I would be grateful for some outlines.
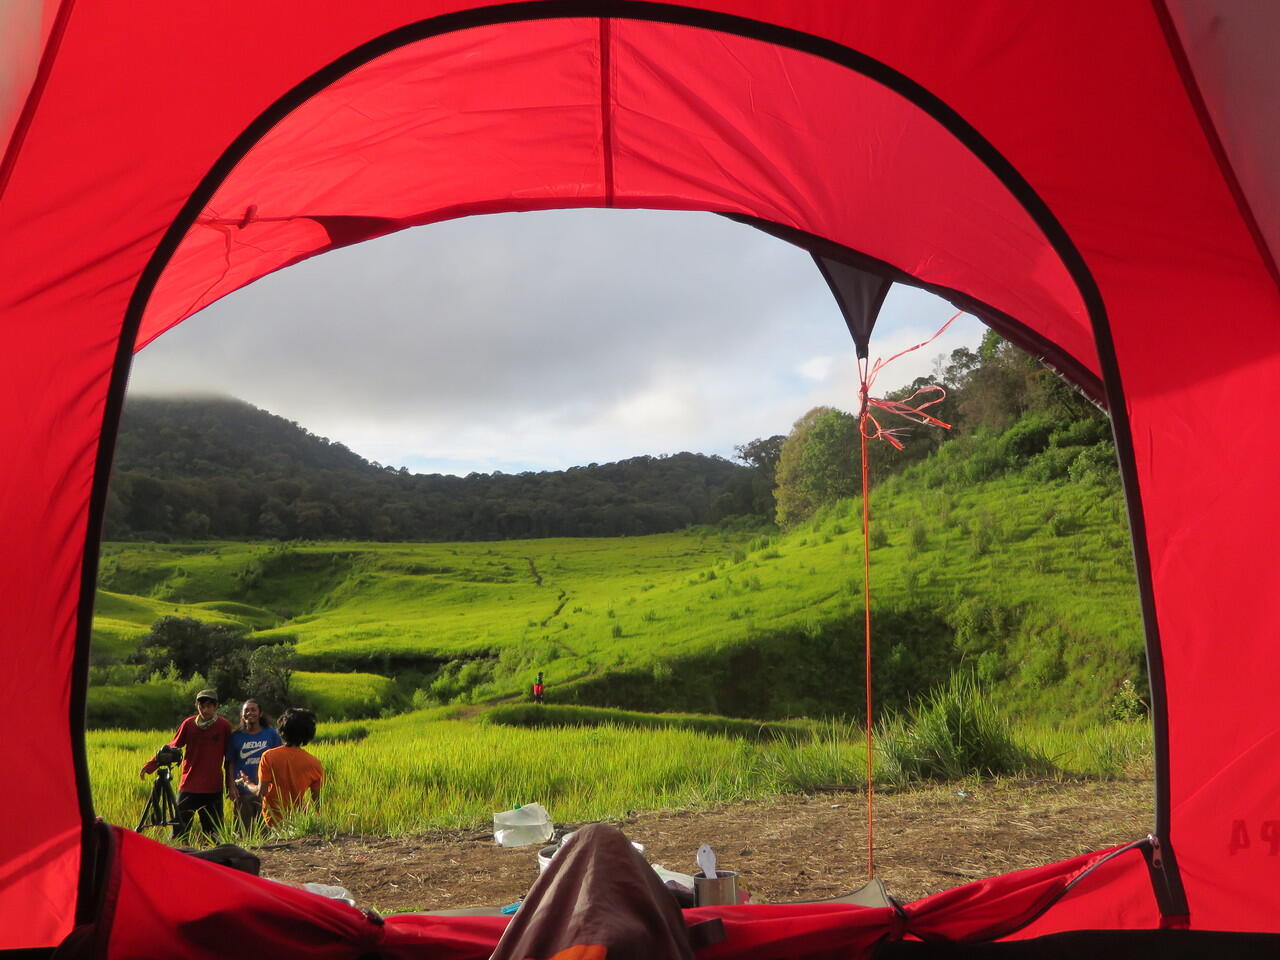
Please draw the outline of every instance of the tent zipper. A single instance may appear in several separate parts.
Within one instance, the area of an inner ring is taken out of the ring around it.
[[[1190,912],[1174,859],[1172,848],[1162,842],[1157,835],[1151,833],[1141,845],[1149,869],[1153,890],[1161,916],[1161,929],[1175,928],[1182,929],[1189,926]]]

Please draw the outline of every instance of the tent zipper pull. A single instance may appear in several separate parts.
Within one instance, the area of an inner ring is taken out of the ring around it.
[[[1149,834],[1143,846],[1155,896],[1161,916],[1160,929],[1187,929],[1190,922],[1190,911],[1175,863],[1171,860],[1167,863],[1161,841],[1155,834]]]
[[[1151,866],[1163,873],[1164,867],[1162,851],[1161,845],[1159,840],[1153,833],[1147,837],[1151,848]]]

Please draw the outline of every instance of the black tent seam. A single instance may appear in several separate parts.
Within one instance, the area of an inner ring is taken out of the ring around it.
[[[48,34],[37,69],[4,153],[0,160],[0,199],[5,192],[36,111],[41,100],[69,22],[75,0],[61,0]]]
[[[612,86],[610,73],[612,65],[611,51],[612,37],[609,17],[601,17],[599,23],[600,71],[601,119],[603,175],[605,199],[605,207],[613,208],[614,202],[614,192],[613,113],[611,104]]]
[[[1173,889],[1182,890],[1168,836],[1168,727],[1164,675],[1132,437],[1104,301],[1085,260],[1046,203],[1003,155],[960,115],[937,96],[888,65],[834,41],[739,16],[643,0],[531,0],[460,11],[402,26],[349,51],[283,94],[236,137],[201,180],[162,237],[139,278],[123,319],[105,405],[89,508],[72,691],[87,686],[87,662],[101,533],[110,473],[134,346],[147,303],[164,269],[198,215],[239,160],[284,117],[311,96],[372,59],[415,42],[469,28],[552,19],[628,19],[702,28],[794,49],[834,62],[885,86],[931,117],[988,167],[1031,217],[1062,261],[1081,294],[1094,331],[1130,515],[1146,637],[1155,737],[1156,799],[1156,835],[1164,844]],[[87,773],[83,728],[73,742],[73,763]],[[82,868],[76,910],[87,900],[91,880]],[[91,805],[87,778],[79,784],[81,809]]]

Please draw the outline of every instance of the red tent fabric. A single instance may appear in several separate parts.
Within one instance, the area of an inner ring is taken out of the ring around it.
[[[1260,547],[1280,534],[1280,508],[1268,475],[1273,419],[1257,389],[1280,374],[1280,130],[1273,121],[1280,103],[1280,6],[1208,0],[1117,0],[1104,4],[1010,0],[692,0],[682,3],[568,0],[490,5],[462,0],[366,0],[353,4],[175,4],[158,0],[32,0],[0,7],[0,137],[0,303],[8,347],[0,356],[0,444],[10,455],[0,479],[0,694],[40,736],[38,762],[11,737],[2,748],[24,787],[0,795],[0,948],[49,947],[97,915],[97,862],[83,743],[87,656],[99,533],[114,438],[132,351],[219,296],[301,258],[403,227],[471,214],[570,206],[653,207],[726,213],[938,290],[995,322],[1083,384],[1104,385],[1130,501],[1153,687],[1158,785],[1152,843],[1100,868],[1106,887],[1077,886],[1031,928],[1172,926],[1280,932],[1278,661],[1270,630],[1280,615],[1276,567]],[[967,929],[943,898],[931,923],[940,936]],[[165,880],[134,873],[123,858],[124,882],[143,897]],[[982,895],[994,904],[1024,881],[1014,878]]]

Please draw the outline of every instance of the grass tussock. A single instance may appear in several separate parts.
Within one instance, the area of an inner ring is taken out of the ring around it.
[[[926,697],[911,715],[889,718],[877,732],[881,750],[888,763],[891,777],[899,782],[948,781],[966,777],[1041,776],[1055,772],[1055,766],[1046,755],[1018,740],[1008,719],[998,711],[978,683],[969,675],[957,672],[947,684]]]

